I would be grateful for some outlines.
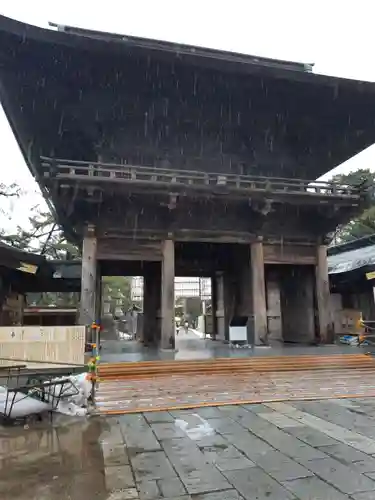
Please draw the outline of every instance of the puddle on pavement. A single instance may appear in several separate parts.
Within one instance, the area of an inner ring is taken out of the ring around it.
[[[52,425],[48,422],[31,425],[27,428],[21,427],[0,427],[0,498],[16,500],[79,500],[92,498],[96,500],[106,500],[111,497],[106,490],[102,449],[99,442],[99,437],[103,430],[104,422],[96,418],[73,420],[68,418]]]
[[[211,436],[211,435],[215,434],[215,430],[211,426],[208,421],[204,419],[198,414],[192,413],[191,417],[192,417],[197,421],[195,425],[190,425],[189,422],[183,419],[175,419],[175,425],[181,429],[182,431],[186,433],[189,438],[195,441],[199,440],[207,436]]]
[[[128,415],[125,420],[94,418],[85,419],[60,416],[52,422],[38,422],[28,426],[0,427],[0,499],[23,500],[84,500],[88,499],[103,500],[114,500],[126,498],[138,498],[129,464],[129,459],[143,452],[142,442],[132,444],[126,449],[123,440],[123,429],[136,429],[141,437],[143,428],[152,432],[142,415]],[[181,428],[192,441],[200,441],[216,434],[210,423],[195,412],[174,420],[175,425]]]

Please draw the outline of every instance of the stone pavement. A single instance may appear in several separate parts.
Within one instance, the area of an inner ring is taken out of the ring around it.
[[[95,418],[88,422],[58,427],[58,439],[47,438],[32,429],[23,430],[0,431],[0,498],[16,500],[126,500],[293,500],[375,500],[375,398],[352,399],[258,404],[132,414],[106,418]]]
[[[293,499],[308,500],[375,499],[375,399],[333,400],[287,404],[276,403],[208,408],[121,416],[108,419],[108,430],[102,438],[107,470],[116,466],[119,456],[124,460],[123,442],[127,447],[126,465],[122,465],[126,479],[121,485],[131,498],[146,500],[164,499],[229,500],[233,499],[282,500]],[[108,490],[114,489],[120,484],[111,484],[111,474],[108,474]],[[119,492],[115,499],[127,498]]]

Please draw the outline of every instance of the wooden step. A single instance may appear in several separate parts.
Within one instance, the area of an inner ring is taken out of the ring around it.
[[[101,381],[161,377],[172,375],[194,375],[236,373],[240,374],[262,372],[288,372],[309,370],[314,371],[341,369],[375,368],[375,359],[369,355],[359,354],[330,355],[278,356],[250,357],[240,358],[221,358],[202,360],[185,360],[132,362],[100,364],[98,370],[98,374]]]
[[[108,381],[99,384],[96,394],[96,409],[99,414],[115,414],[173,410],[198,407],[283,401],[314,400],[336,398],[375,397],[375,368],[371,368],[320,370],[307,370],[296,372],[272,372],[261,374],[256,372],[238,373],[234,371],[228,373],[204,375],[190,374],[188,377],[184,375],[166,375],[162,377],[151,377]]]

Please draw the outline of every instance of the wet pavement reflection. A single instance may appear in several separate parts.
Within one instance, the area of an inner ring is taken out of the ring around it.
[[[71,500],[91,498],[107,500],[109,496],[106,492],[102,451],[100,447],[99,438],[103,430],[104,420],[94,418],[89,420],[83,419],[75,420],[67,416],[52,423],[48,421],[44,423],[30,424],[30,426],[0,427],[0,498],[18,500]]]
[[[325,355],[342,354],[353,353],[353,347],[344,344],[338,345],[327,345],[309,346],[297,344],[285,344],[278,342],[274,342],[269,346],[257,346],[254,348],[233,348],[229,345],[219,340],[213,341],[210,339],[205,339],[201,336],[197,335],[197,331],[190,330],[187,334],[183,332],[176,336],[175,341],[176,350],[166,351],[161,350],[154,346],[145,346],[137,341],[127,340],[107,340],[103,342],[101,353],[101,363],[134,362],[165,360],[190,360],[220,358],[241,358],[271,356],[291,356],[324,354]],[[358,352],[368,352],[368,347],[358,348]]]

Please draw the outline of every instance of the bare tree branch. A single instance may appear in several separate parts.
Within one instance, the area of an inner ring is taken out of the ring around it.
[[[16,184],[6,185],[4,183],[0,183],[0,196],[5,197],[19,197],[21,193],[20,189]]]

